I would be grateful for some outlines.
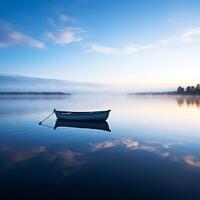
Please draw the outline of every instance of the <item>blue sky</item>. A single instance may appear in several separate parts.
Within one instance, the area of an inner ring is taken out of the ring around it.
[[[87,82],[108,83],[120,85],[128,85],[134,88],[171,88],[180,85],[195,84],[199,81],[200,67],[200,59],[199,55],[200,47],[200,1],[190,0],[96,0],[63,0],[58,1],[54,0],[9,0],[0,0],[0,73],[16,74],[39,77],[62,79],[81,82]]]

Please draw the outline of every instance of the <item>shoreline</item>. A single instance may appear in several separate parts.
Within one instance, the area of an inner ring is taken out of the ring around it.
[[[26,96],[34,95],[49,96],[47,95],[51,96],[55,95],[59,96],[60,95],[62,96],[67,95],[71,95],[71,93],[59,92],[0,92],[0,96],[13,95],[17,96],[17,95],[21,96],[19,95],[25,95],[23,96],[28,95]]]
[[[155,95],[164,96],[200,96],[200,94],[196,93],[197,94],[193,93],[182,93],[182,94],[175,92],[143,92],[141,93],[128,93],[128,95],[147,95],[152,96],[150,95],[155,96],[153,95],[157,96]]]

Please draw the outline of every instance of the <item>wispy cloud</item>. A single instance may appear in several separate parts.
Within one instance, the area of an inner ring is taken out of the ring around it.
[[[45,33],[46,38],[50,40],[54,43],[61,46],[66,45],[72,43],[78,42],[82,40],[82,37],[80,35],[80,29],[76,28],[65,28],[63,29],[56,30],[53,32],[49,32]]]
[[[90,52],[100,53],[104,54],[121,55],[133,55],[138,53],[163,47],[176,43],[178,43],[182,44],[194,41],[194,39],[200,38],[200,27],[199,27],[185,31],[180,34],[170,36],[167,38],[159,40],[157,40],[154,42],[147,44],[138,45],[134,44],[129,44],[123,47],[117,48],[106,45],[103,45],[95,43],[91,43],[87,45],[87,51]]]
[[[196,38],[200,37],[200,27],[199,27],[192,29],[184,32],[181,37],[182,41],[185,42],[191,42]]]
[[[122,48],[115,48],[107,46],[101,45],[94,43],[90,43],[92,44],[87,45],[88,49],[88,52],[93,52],[107,54],[114,54],[127,55],[131,55],[136,53],[140,50],[139,49],[137,46],[133,45],[126,46]]]
[[[150,50],[156,48],[157,48],[168,45],[173,42],[177,40],[176,36],[171,36],[171,37],[166,39],[160,40],[158,40],[153,43],[142,45],[140,45],[130,44],[121,48],[115,48],[107,46],[100,45],[95,43],[92,43],[87,46],[88,48],[88,52],[93,52],[105,54],[109,54],[124,55],[133,55],[143,51]]]
[[[78,24],[79,24],[77,19],[71,16],[67,15],[63,13],[59,14],[58,14],[54,17],[48,16],[47,19],[48,22],[51,27],[55,29],[63,28],[70,24],[72,26],[76,26],[74,25],[78,26]]]
[[[45,47],[44,43],[36,39],[12,28],[10,24],[5,22],[0,22],[0,48],[4,48],[13,45],[21,44],[41,49]]]
[[[178,37],[174,35],[172,36],[171,36],[167,38],[159,40],[158,40],[152,43],[144,45],[140,45],[139,47],[140,51],[147,50],[149,50],[157,48],[166,46],[171,44],[177,41],[178,41]]]
[[[85,31],[75,23],[76,20],[72,17],[62,13],[62,14],[57,15],[57,17],[56,18],[48,17],[48,20],[51,27],[50,31],[47,31],[45,34],[46,39],[47,39],[55,44],[62,46],[81,41],[83,39],[81,35]],[[70,26],[69,24],[70,21]]]
[[[97,43],[92,43],[88,45],[88,51],[90,52],[94,52],[108,54],[113,54],[117,53],[117,50],[114,48],[106,46],[95,44]]]

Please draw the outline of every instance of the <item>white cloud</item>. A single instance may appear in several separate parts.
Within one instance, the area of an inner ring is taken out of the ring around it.
[[[153,43],[148,44],[144,45],[136,45],[132,44],[125,46],[121,48],[115,48],[107,46],[100,45],[95,43],[92,43],[87,46],[89,52],[93,52],[105,54],[109,54],[124,55],[133,55],[143,51],[150,50],[156,48],[157,48],[168,45],[173,42],[177,41],[177,37],[176,36],[172,36],[170,37],[162,40],[158,40]]]
[[[161,47],[166,46],[177,41],[178,39],[178,37],[173,35],[174,36],[170,36],[169,38],[158,40],[153,43],[145,45],[140,46],[140,50],[145,50],[157,48]]]
[[[200,27],[198,27],[193,29],[192,29],[184,32],[181,36],[182,41],[185,42],[190,42],[194,40],[196,38],[200,37]]]
[[[182,34],[177,35],[173,35],[167,38],[159,40],[157,40],[154,42],[147,44],[140,45],[130,44],[120,48],[115,48],[110,46],[97,44],[98,43],[92,43],[87,46],[89,52],[93,52],[105,54],[127,55],[134,55],[134,54],[149,50],[153,50],[154,49],[159,48],[170,45],[171,44],[178,43],[178,42],[183,44],[186,42],[190,42],[194,41],[194,39],[200,38],[200,27],[196,27],[198,28],[191,29],[182,33]]]
[[[48,17],[49,22],[51,27],[50,31],[47,31],[45,34],[46,39],[47,39],[57,45],[62,46],[81,41],[83,39],[81,35],[84,31],[85,32],[81,27],[75,25],[74,23],[76,20],[70,16],[69,16],[62,13],[55,18]],[[68,23],[69,21],[71,25],[69,27],[69,23]]]
[[[40,49],[45,47],[44,43],[40,42],[42,41],[37,40],[30,36],[26,35],[25,34],[15,30],[7,23],[0,23],[0,48],[7,47],[12,45],[21,44],[27,45],[35,48],[39,48]]]
[[[18,43],[22,43],[32,47],[39,48],[44,48],[45,45],[41,42],[29,36],[23,34],[19,32],[13,32],[11,33],[10,34],[10,38],[12,41],[13,42]]]
[[[82,40],[82,37],[79,36],[79,30],[75,28],[70,29],[68,28],[64,28],[66,29],[61,29],[54,32],[48,32],[45,34],[47,39],[48,39],[52,41],[56,44],[61,46],[66,45],[72,43],[78,42]]]
[[[93,43],[91,44],[89,44],[88,47],[88,51],[90,52],[94,52],[106,54],[115,54],[117,53],[116,49],[106,46],[100,45]]]
[[[139,50],[139,48],[134,45],[124,46],[126,47],[120,48],[114,48],[107,46],[99,45],[95,43],[92,43],[88,45],[88,50],[89,52],[93,52],[107,54],[114,54],[127,55],[131,55],[137,53]]]

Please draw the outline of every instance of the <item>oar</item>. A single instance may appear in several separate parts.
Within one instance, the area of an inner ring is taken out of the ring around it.
[[[52,112],[52,113],[43,120],[40,122],[39,121],[39,125],[40,125],[51,116],[53,115],[55,111]]]

